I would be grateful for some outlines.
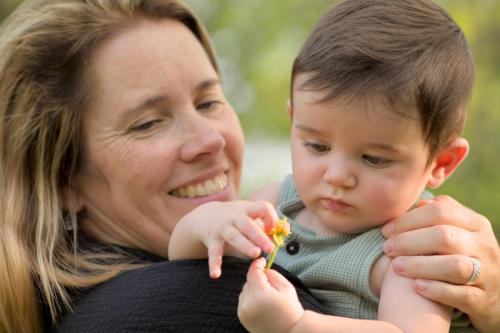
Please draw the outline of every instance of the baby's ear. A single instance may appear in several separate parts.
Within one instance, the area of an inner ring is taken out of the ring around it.
[[[291,103],[291,101],[289,98],[287,101],[287,109],[290,120],[293,120],[293,111]]]
[[[469,151],[469,143],[463,138],[456,138],[449,144],[447,148],[440,150],[434,158],[431,168],[432,168],[431,175],[427,185],[430,188],[436,188],[442,185],[447,178],[453,173],[466,157]]]

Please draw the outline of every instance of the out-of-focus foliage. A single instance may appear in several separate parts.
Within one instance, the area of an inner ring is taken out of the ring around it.
[[[213,38],[222,66],[225,91],[230,101],[238,112],[247,137],[264,136],[286,138],[289,130],[289,122],[286,112],[286,104],[289,94],[289,80],[291,64],[301,45],[322,13],[337,1],[331,0],[187,0],[188,4],[198,13]],[[498,238],[500,238],[500,173],[497,168],[500,164],[500,111],[495,110],[500,103],[500,0],[436,0],[439,4],[448,10],[465,32],[471,44],[477,67],[477,80],[467,125],[464,135],[471,143],[471,153],[465,162],[438,192],[449,194],[465,204],[487,216],[493,223]],[[20,1],[16,0],[0,0],[0,19],[6,16]]]
[[[310,0],[188,0],[188,2],[202,18],[212,36],[223,66],[223,73],[227,95],[239,113],[246,135],[288,136],[289,122],[286,112],[286,104],[289,94],[291,64],[301,45],[322,13],[337,1]],[[461,202],[487,216],[493,224],[497,237],[500,238],[500,131],[500,110],[495,110],[500,103],[500,0],[439,0],[435,1],[449,11],[467,35],[476,60],[477,72],[476,84],[467,125],[464,135],[470,142],[471,153],[464,163],[436,194],[449,194]]]

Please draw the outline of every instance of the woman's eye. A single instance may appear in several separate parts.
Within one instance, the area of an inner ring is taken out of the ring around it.
[[[363,153],[362,158],[368,165],[378,167],[383,166],[389,163],[391,161],[387,159],[382,157],[375,156],[364,154]]]
[[[159,119],[154,119],[156,120],[147,121],[134,126],[130,129],[133,131],[145,131],[150,129],[154,127],[156,123],[158,123],[162,121]]]
[[[197,107],[197,109],[201,111],[212,111],[216,109],[221,103],[217,101],[210,101],[199,104]]]
[[[304,145],[305,145],[307,149],[311,150],[316,153],[324,153],[329,151],[330,149],[330,147],[326,145],[314,142],[305,142]]]

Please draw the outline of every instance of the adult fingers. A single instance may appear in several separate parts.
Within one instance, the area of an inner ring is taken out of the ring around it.
[[[422,229],[414,230],[402,233],[384,242],[384,251],[389,257],[402,256],[419,255],[442,254],[453,254],[457,253],[465,255],[474,256],[478,256],[478,246],[481,244],[474,239],[475,234],[471,232],[455,226],[447,225],[438,225]]]
[[[471,257],[460,255],[432,255],[430,256],[421,256],[399,257],[392,260],[392,265],[395,271],[399,274],[410,278],[443,281],[450,283],[462,285],[468,282],[472,275],[474,270],[473,260]],[[475,282],[476,285],[480,285],[485,273],[484,268]]]
[[[479,230],[489,226],[489,221],[472,210],[464,206],[449,196],[439,196],[429,200],[424,200],[422,205],[409,211],[401,216],[391,221],[384,226],[382,230],[386,237],[392,237],[401,233],[423,228],[439,225],[451,225],[471,231]]]
[[[482,331],[481,326],[483,321],[487,321],[488,315],[483,316],[482,313],[486,314],[490,313],[489,308],[493,305],[489,300],[488,295],[481,289],[474,286],[459,285],[455,285],[438,281],[422,280],[415,280],[415,290],[423,296],[431,300],[456,308],[465,313],[469,314],[471,319],[476,319],[473,323],[476,328]]]

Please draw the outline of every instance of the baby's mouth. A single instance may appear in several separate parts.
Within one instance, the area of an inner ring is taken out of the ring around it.
[[[179,188],[174,190],[170,192],[171,195],[182,198],[194,198],[207,196],[216,194],[225,188],[228,180],[226,175],[224,173],[213,178],[196,184],[192,184],[188,186]]]

